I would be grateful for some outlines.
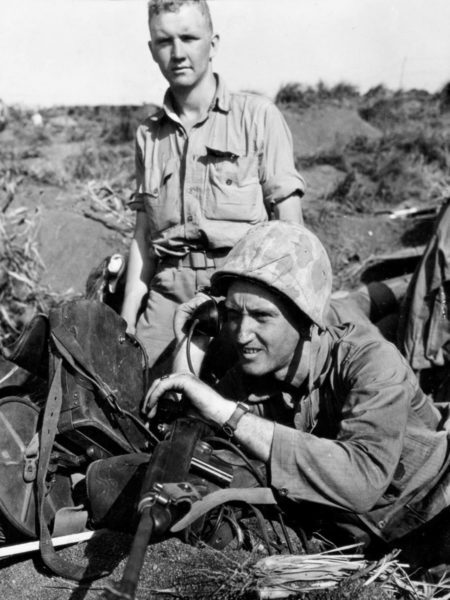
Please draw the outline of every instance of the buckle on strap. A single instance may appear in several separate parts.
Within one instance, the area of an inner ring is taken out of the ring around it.
[[[188,253],[185,258],[186,261],[189,266],[194,269],[204,269],[210,267],[214,268],[216,265],[215,261],[213,257],[208,255],[207,251],[203,250],[195,250]]]

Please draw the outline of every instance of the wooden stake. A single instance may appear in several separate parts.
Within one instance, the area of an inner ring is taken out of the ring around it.
[[[33,541],[19,544],[0,547],[0,558],[7,558],[16,555],[32,552],[39,550],[40,545],[40,541]],[[100,533],[101,530],[97,531],[88,531],[56,537],[52,539],[54,547],[60,546],[74,544],[89,540],[95,535]]]

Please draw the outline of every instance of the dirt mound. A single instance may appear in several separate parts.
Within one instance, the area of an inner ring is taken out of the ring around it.
[[[370,140],[375,140],[381,137],[381,132],[360,117],[356,110],[344,107],[326,106],[313,107],[299,112],[288,109],[283,109],[283,113],[291,130],[293,138],[295,155],[300,158],[312,156],[333,149],[337,146],[344,147],[350,142],[357,138],[364,138]]]

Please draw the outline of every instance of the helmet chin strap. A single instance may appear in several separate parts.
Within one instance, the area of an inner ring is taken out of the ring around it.
[[[317,324],[313,323],[310,329],[310,348],[308,364],[308,393],[311,394],[314,386],[314,375],[316,360],[319,350],[320,344],[320,340],[319,329]]]

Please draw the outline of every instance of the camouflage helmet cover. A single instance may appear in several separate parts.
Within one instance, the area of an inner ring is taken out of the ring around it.
[[[313,233],[300,224],[282,221],[272,221],[259,224],[251,228],[248,232],[231,250],[224,264],[213,273],[211,280],[212,289],[216,293],[225,294],[228,286],[235,277],[248,279],[272,288],[276,293],[280,293],[290,300],[317,325],[324,328],[331,293],[332,273],[329,258],[323,245]]]

